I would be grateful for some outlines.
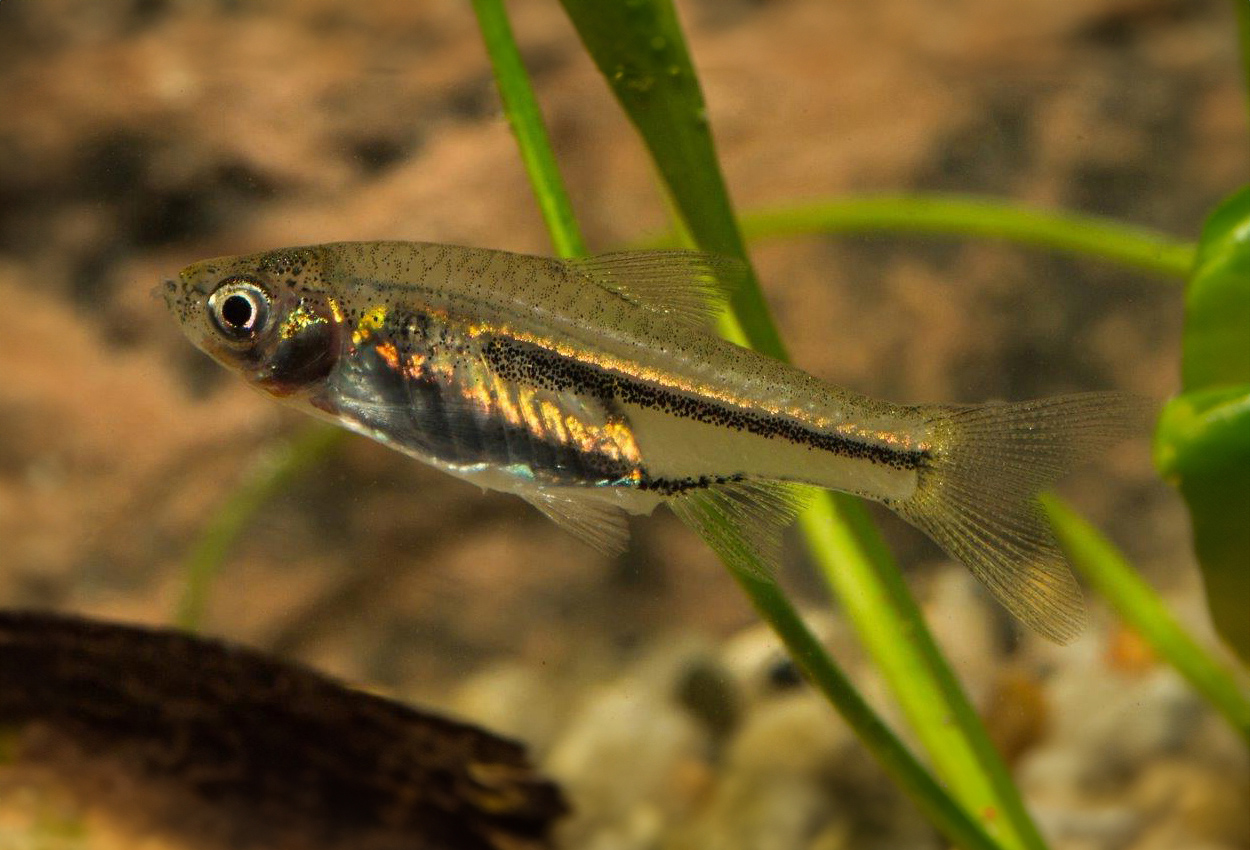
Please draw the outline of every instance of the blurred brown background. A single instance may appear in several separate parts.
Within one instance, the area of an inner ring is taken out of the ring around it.
[[[544,253],[550,249],[496,94],[469,4],[451,1],[11,2],[0,4],[0,553],[0,605],[55,608],[150,624],[169,623],[186,579],[180,567],[198,531],[272,444],[306,425],[194,352],[150,292],[160,278],[204,257],[327,240],[407,237]],[[564,841],[576,847],[732,846],[725,783],[735,764],[706,729],[679,745],[651,726],[660,711],[607,710],[602,723],[587,722],[605,689],[667,697],[706,661],[750,714],[747,680],[768,665],[736,668],[719,644],[754,621],[749,608],[711,553],[668,515],[637,521],[631,552],[608,563],[515,499],[479,491],[355,438],[263,511],[231,552],[212,598],[206,629],[527,739],[550,770],[584,793]],[[679,2],[730,188],[740,209],[855,192],[961,191],[1111,216],[1194,239],[1209,208],[1248,179],[1250,145],[1231,3],[1218,0],[893,0],[881,4],[800,0]],[[811,237],[752,246],[767,295],[796,361],[826,379],[896,401],[973,401],[1112,387],[1162,399],[1177,387],[1181,285],[1091,262],[982,242]],[[941,636],[986,712],[1004,692],[1003,726],[1037,715],[1018,746],[1023,784],[1057,847],[1091,847],[1250,846],[1244,806],[1247,761],[1204,707],[1091,599],[1095,626],[1075,647],[1059,650],[1022,635],[927,540],[882,512],[883,524]],[[588,242],[603,251],[665,228],[665,207],[643,151],[554,1],[528,0],[509,5]],[[1204,641],[1211,642],[1181,502],[1151,475],[1146,436],[1068,480],[1063,491],[1108,531]],[[813,816],[775,847],[869,846],[862,807],[822,808],[838,788],[810,780]],[[1106,738],[1156,703],[1161,731],[1092,779],[1062,759]],[[599,779],[578,721],[655,747],[659,766]],[[802,600],[824,605],[819,585],[796,549],[785,580]],[[787,776],[847,774],[831,762],[775,768]],[[1185,810],[1175,789],[1194,787],[1200,801]],[[859,665],[849,640],[833,637],[848,664]],[[886,795],[893,793],[868,764],[858,767]],[[818,705],[810,729],[837,723]],[[934,839],[920,826],[908,847]],[[1150,773],[1166,754],[1173,773]]]

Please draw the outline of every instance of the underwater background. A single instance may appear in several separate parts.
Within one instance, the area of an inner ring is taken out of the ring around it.
[[[469,4],[450,2],[4,2],[0,9],[0,606],[44,608],[154,626],[174,623],[188,582],[186,562],[198,535],[248,478],[308,426],[305,418],[250,390],[188,345],[151,290],[162,278],[203,257],[332,240],[405,238],[551,253]],[[788,665],[712,552],[668,514],[633,521],[631,550],[615,561],[595,554],[517,499],[479,491],[364,440],[348,438],[263,504],[226,553],[199,627],[526,742],[541,770],[562,783],[575,808],[558,833],[559,846],[580,848],[941,847],[941,840]],[[740,211],[852,193],[969,192],[1107,216],[1193,238],[1215,202],[1250,178],[1250,141],[1230,3],[1134,0],[827,3],[810,0],[679,3],[729,187]],[[759,240],[750,251],[794,362],[826,380],[899,402],[971,402],[1115,387],[1161,401],[1179,387],[1180,285],[1100,263],[987,242],[876,235]],[[900,520],[874,510],[928,617],[1054,848],[1250,848],[1248,756],[1231,730],[1091,594],[1088,632],[1063,649],[1020,631],[966,573]],[[648,160],[557,3],[528,0],[508,7],[588,243],[608,251],[668,228],[665,201]],[[1146,433],[1071,476],[1060,488],[1128,554],[1187,627],[1215,650],[1181,500],[1152,473]],[[796,546],[782,576],[839,659],[873,697],[882,689]],[[88,809],[67,846],[132,847],[116,804]],[[0,794],[0,847],[21,847],[44,809]],[[196,846],[197,836],[172,834],[167,846]]]

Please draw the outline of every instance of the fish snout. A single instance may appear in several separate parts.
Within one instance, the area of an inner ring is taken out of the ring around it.
[[[163,298],[168,302],[177,292],[178,286],[176,281],[171,278],[166,278],[151,288],[149,295],[153,298]]]

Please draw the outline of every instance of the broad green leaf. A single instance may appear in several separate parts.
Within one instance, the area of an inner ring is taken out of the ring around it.
[[[1162,475],[1178,487],[1191,513],[1195,551],[1203,574],[1212,621],[1223,638],[1242,659],[1250,664],[1250,383],[1183,395],[1170,402],[1161,418],[1156,439],[1156,463]]]
[[[1182,368],[1183,389],[1186,393],[1224,385],[1250,383],[1250,186],[1246,186],[1217,207],[1204,228],[1191,278],[1187,288]]]
[[[1155,458],[1159,471],[1179,489],[1191,513],[1195,550],[1204,578],[1210,612],[1216,629],[1241,658],[1250,664],[1250,187],[1244,187],[1216,208],[1204,228],[1187,290],[1182,360],[1183,395],[1173,400],[1163,414],[1156,435]]]

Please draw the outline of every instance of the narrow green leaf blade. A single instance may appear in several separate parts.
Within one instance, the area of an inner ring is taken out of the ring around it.
[[[794,657],[886,768],[942,831],[968,850],[997,850],[997,845],[925,770],[908,749],[874,713],[808,629],[775,582],[757,580],[741,572],[731,571],[764,619],[774,628]],[[501,0],[473,0],[510,121],[512,121],[538,198],[549,201],[555,214],[545,216],[557,244],[580,245],[580,237],[545,134],[541,127],[541,116],[533,100],[524,68],[521,64]],[[505,86],[513,92],[510,98],[505,92]]]
[[[746,260],[745,246],[728,199],[728,193],[717,159],[702,93],[672,4],[663,0],[561,0],[586,48],[643,139],[695,242],[705,250]],[[732,306],[746,339],[755,349],[785,360],[785,347],[770,319],[760,288],[748,263],[750,282],[735,291]]]
[[[916,194],[849,196],[803,201],[743,212],[738,219],[747,241],[807,234],[911,234],[965,239],[979,237],[1093,258],[1167,278],[1187,279],[1193,267],[1197,246],[1161,232],[1097,216],[1024,206],[1012,201],[990,197],[956,194]],[[679,234],[670,232],[637,241],[634,247],[650,248],[682,245]]]
[[[1099,593],[1109,602],[1119,615],[1147,640],[1158,654],[1169,662],[1218,710],[1223,714],[1246,741],[1250,744],[1250,699],[1239,687],[1234,677],[1188,635],[1168,610],[1158,595],[1126,560],[1113,544],[1092,525],[1057,497],[1047,494],[1041,499],[1060,542],[1072,563]]]
[[[874,599],[873,612],[855,604],[847,608],[888,678],[941,775],[968,811],[978,819],[976,834],[966,833],[961,843],[984,842],[986,830],[1008,847],[1040,848],[1044,845],[1003,766],[949,668],[937,650],[875,527],[845,519],[863,509],[849,496],[829,495],[816,499],[804,522],[809,546],[824,573],[849,579],[832,585],[843,595]],[[701,92],[672,4],[666,0],[626,0],[604,3],[591,0],[561,0],[583,42],[645,142],[691,235],[701,248],[742,258],[750,267],[717,160]],[[753,273],[734,296],[732,317],[721,325],[729,337],[785,360],[785,352]],[[962,820],[938,809],[926,809],[953,829]],[[836,538],[826,545],[815,540],[816,527]],[[882,621],[899,625],[891,634],[873,625]],[[919,634],[917,640],[899,640],[902,634]]]
[[[587,252],[549,140],[544,122],[501,0],[473,0],[473,5],[504,109],[517,140],[519,149],[538,204],[548,228],[556,253],[563,257],[581,256]]]

